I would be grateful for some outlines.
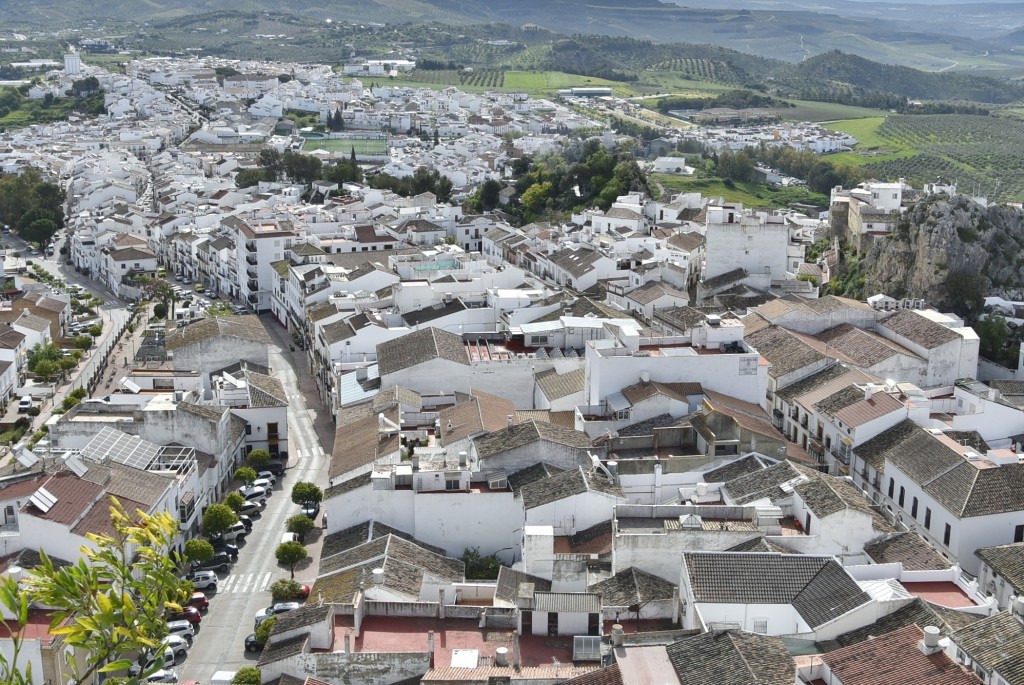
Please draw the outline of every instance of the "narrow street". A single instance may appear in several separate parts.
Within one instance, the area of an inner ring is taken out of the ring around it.
[[[277,564],[274,553],[285,530],[287,519],[299,512],[290,499],[291,488],[297,481],[311,481],[326,487],[329,458],[320,441],[332,448],[334,435],[333,422],[323,409],[313,381],[306,369],[306,356],[300,351],[290,352],[291,337],[269,315],[261,318],[275,343],[269,349],[270,363],[274,376],[281,380],[289,400],[289,461],[285,477],[279,481],[260,518],[254,519],[253,531],[240,548],[239,560],[228,573],[221,575],[218,592],[211,596],[210,606],[187,659],[176,667],[180,681],[195,680],[207,683],[216,671],[233,671],[256,662],[259,655],[245,652],[244,639],[252,632],[255,613],[273,603],[268,586],[276,580],[289,577],[288,571]],[[322,530],[318,528],[305,539],[310,558],[295,569],[296,581],[311,585],[316,575],[322,543]]]

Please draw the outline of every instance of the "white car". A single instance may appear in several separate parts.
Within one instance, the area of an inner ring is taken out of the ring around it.
[[[175,654],[172,648],[168,646],[165,649],[163,657],[163,666],[173,665],[175,661]],[[129,669],[129,674],[136,677],[143,669],[142,663],[136,662]],[[146,663],[146,668],[149,669],[155,665],[155,659],[151,659]]]
[[[146,682],[153,683],[178,683],[178,675],[174,670],[168,669],[163,669],[154,673],[147,678],[146,677]]]
[[[259,471],[258,474],[259,479],[269,481],[272,486],[276,485],[277,476],[269,471]]]
[[[261,477],[253,481],[252,485],[254,488],[258,487],[264,489],[265,493],[268,497],[273,494],[273,482],[265,478]]]
[[[262,487],[255,486],[247,487],[244,486],[239,488],[239,492],[246,500],[264,502],[267,498],[267,491]]]
[[[167,622],[168,633],[171,635],[176,635],[191,643],[194,637],[194,629],[191,623],[186,620],[176,620]]]
[[[175,661],[179,658],[186,656],[191,645],[191,643],[179,635],[169,634],[164,639],[162,643],[164,647],[173,651]]]
[[[258,612],[255,616],[255,626],[257,627],[268,618],[283,613],[300,608],[302,605],[297,602],[280,602]]]

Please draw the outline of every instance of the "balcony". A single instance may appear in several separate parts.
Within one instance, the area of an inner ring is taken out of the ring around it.
[[[808,428],[808,416],[809,415],[805,414],[801,417],[800,421],[800,425],[804,428]]]
[[[259,284],[258,280],[250,277],[247,281],[247,286],[250,291],[259,291]]]
[[[832,456],[838,461],[847,466],[850,464],[850,452],[848,449],[834,448],[831,451]]]
[[[257,257],[253,254],[247,254],[246,259],[247,264],[255,266],[258,262]]]
[[[252,240],[247,240],[245,244],[246,250],[248,252],[253,253],[257,252],[257,245],[256,241]]]
[[[258,293],[249,293],[246,298],[249,303],[255,305],[259,303],[259,297]]]

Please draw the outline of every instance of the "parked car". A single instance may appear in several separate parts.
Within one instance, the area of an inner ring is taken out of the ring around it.
[[[137,662],[132,664],[129,668],[130,675],[136,676],[144,670],[143,663],[145,661],[145,668],[148,669],[155,666],[157,660],[153,654],[149,654],[148,658],[142,657]],[[175,655],[173,649],[166,647],[163,654],[163,665],[173,665],[175,661]]]
[[[246,637],[245,642],[245,650],[248,652],[258,652],[262,651],[264,645],[257,640],[255,632]]]
[[[193,624],[199,624],[202,620],[202,616],[199,610],[192,606],[183,606],[181,612],[169,612],[167,616],[167,621],[185,620]]]
[[[253,488],[262,488],[264,491],[267,497],[271,496],[273,493],[273,482],[268,479],[262,477],[257,479],[251,484]]]
[[[210,559],[200,564],[197,570],[224,572],[228,570],[232,562],[231,558],[225,553],[215,553]]]
[[[297,534],[291,532],[287,532],[283,534],[279,544],[286,544],[284,543],[299,541],[299,538]]]
[[[311,519],[315,519],[319,513],[320,509],[320,503],[308,503],[301,506],[301,513]]]
[[[251,532],[253,524],[252,519],[247,515],[239,513],[238,516],[239,522],[241,522],[245,528],[247,532]]]
[[[276,476],[283,476],[286,469],[286,460],[282,459],[272,458],[266,466],[267,471],[258,473],[262,477],[266,477],[264,474],[268,472]]]
[[[267,498],[267,493],[265,489],[261,487],[254,486],[246,487],[244,486],[239,488],[239,492],[246,500],[253,501],[265,502]]]
[[[230,542],[244,540],[249,531],[244,524],[239,521],[234,524],[223,534],[211,538],[211,542],[214,544],[221,542]]]
[[[191,598],[185,603],[186,606],[195,608],[200,611],[207,611],[209,606],[209,601],[205,593],[197,591],[193,593]]]
[[[168,633],[171,635],[176,635],[184,639],[191,645],[194,638],[195,632],[193,624],[188,621],[181,620],[167,622]]]
[[[257,627],[266,619],[273,616],[300,608],[301,604],[297,602],[279,602],[258,612],[255,617],[255,626]]]
[[[216,592],[218,580],[217,575],[211,571],[195,571],[184,579],[191,582],[196,589],[205,590]]]
[[[272,472],[268,470],[260,471],[259,470],[258,475],[259,479],[269,481],[272,487],[276,485],[277,480],[277,476]]]
[[[187,652],[191,645],[186,639],[178,635],[168,635],[163,639],[162,644],[165,649],[171,649],[174,654],[174,661],[187,656]]]
[[[147,678],[146,677],[146,682],[155,683],[178,683],[178,675],[173,669],[163,669],[154,673]]]
[[[237,545],[225,542],[218,542],[213,545],[215,553],[222,553],[228,555],[231,559],[232,563],[236,562],[239,554],[239,549]]]
[[[239,508],[238,513],[247,517],[260,517],[262,513],[262,507],[259,501],[247,501]]]

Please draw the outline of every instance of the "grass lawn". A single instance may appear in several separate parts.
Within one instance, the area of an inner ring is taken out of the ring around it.
[[[338,139],[307,140],[303,149],[307,152],[319,150],[348,153],[354,148],[357,154],[382,155],[387,153],[387,145],[385,140],[360,140]]]
[[[796,202],[826,206],[829,198],[804,188],[797,187],[776,189],[769,186],[750,182],[734,182],[732,188],[726,186],[722,178],[695,178],[656,173],[649,176],[651,180],[662,184],[665,188],[679,192],[699,192],[706,196],[722,196],[727,202],[740,202],[749,207],[786,207],[791,203]]]
[[[503,90],[524,91],[531,93],[553,94],[554,90],[576,87],[608,87],[613,89],[614,95],[631,96],[637,93],[630,84],[593,77],[577,75],[554,71],[507,71],[505,75],[504,86]]]
[[[851,134],[859,140],[853,151],[828,155],[828,159],[833,163],[859,165],[910,157],[920,152],[902,142],[883,137],[877,132],[887,118],[883,116],[872,117],[829,122],[825,128]]]

